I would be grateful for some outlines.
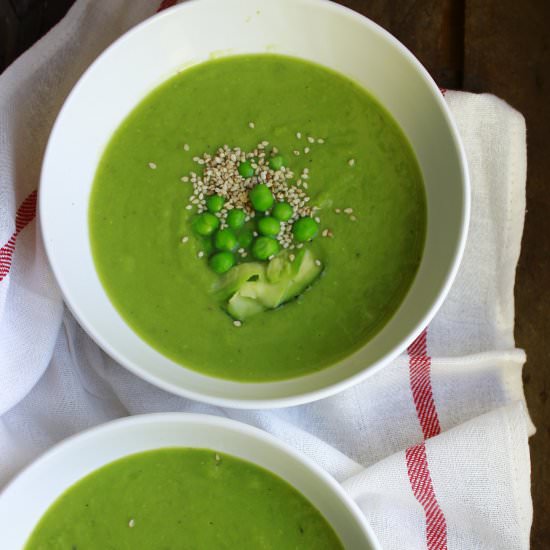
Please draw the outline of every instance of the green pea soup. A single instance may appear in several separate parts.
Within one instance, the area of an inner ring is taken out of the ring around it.
[[[235,56],[209,61],[187,69],[152,91],[128,116],[114,134],[100,161],[90,198],[89,226],[93,257],[101,281],[112,303],[128,324],[143,340],[177,363],[211,376],[245,382],[262,382],[292,378],[326,368],[363,346],[387,323],[402,302],[417,272],[424,244],[426,225],[426,201],[421,173],[411,146],[393,118],[368,92],[344,76],[313,63],[277,54]],[[185,208],[194,189],[181,176],[200,169],[192,158],[225,145],[251,150],[264,139],[277,148],[295,174],[309,169],[308,193],[320,219],[320,235],[306,245],[324,265],[322,274],[309,290],[283,306],[257,315],[236,327],[211,290],[219,276],[208,268],[207,257],[199,257],[204,245],[192,235],[192,222],[197,212]]]
[[[125,550],[198,549],[281,550],[290,549],[342,550],[343,546],[335,532],[319,511],[300,493],[279,477],[249,462],[210,450],[185,448],[166,448],[128,456],[96,470],[72,486],[55,501],[38,523],[25,546],[25,550]]]

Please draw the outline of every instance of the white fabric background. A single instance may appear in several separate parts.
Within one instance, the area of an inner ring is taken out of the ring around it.
[[[303,452],[341,481],[361,507],[386,549],[426,548],[426,523],[423,509],[413,495],[407,473],[404,450],[424,440],[410,390],[408,360],[404,356],[363,383],[339,395],[308,405],[273,411],[224,410],[172,396],[136,378],[109,358],[86,336],[65,308],[47,264],[35,220],[19,235],[10,273],[0,284],[0,488],[26,464],[59,440],[83,429],[120,416],[157,411],[190,411],[224,415],[261,427]],[[445,95],[465,143],[472,180],[472,223],[463,263],[450,295],[428,330],[428,353],[433,357],[431,374],[434,397],[443,433],[425,442],[435,493],[447,522],[449,549],[528,549],[532,515],[528,435],[534,431],[525,408],[521,376],[525,353],[515,348],[513,336],[514,315],[513,288],[524,218],[526,157],[524,122],[522,116],[494,96],[449,92]],[[157,3],[146,0],[79,0],[64,20],[0,76],[0,246],[7,242],[15,228],[15,210],[38,184],[40,165],[48,134],[62,102],[82,72],[102,50],[128,28],[156,11]]]

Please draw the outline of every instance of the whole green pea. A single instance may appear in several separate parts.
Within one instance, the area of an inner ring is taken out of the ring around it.
[[[276,155],[272,157],[271,157],[269,161],[269,167],[273,170],[277,170],[281,169],[284,164],[284,160],[282,156],[280,155]]]
[[[272,207],[274,200],[271,190],[264,184],[259,184],[249,191],[249,198],[255,210],[259,212],[264,212],[268,210]]]
[[[292,216],[294,212],[292,207],[289,203],[285,202],[277,202],[273,208],[272,213],[271,211],[272,216],[278,220],[285,222],[289,220]]]
[[[267,216],[259,219],[257,223],[258,231],[262,234],[268,236],[275,236],[279,233],[281,228],[278,220],[271,216]]]
[[[205,212],[195,217],[192,223],[192,227],[195,232],[199,235],[204,236],[208,236],[215,232],[219,226],[220,222],[218,218],[209,212]]]
[[[206,236],[208,237],[200,237],[201,247],[200,245],[200,250],[201,250],[208,256],[214,252],[214,246],[212,242],[212,240],[213,240],[211,236]]]
[[[238,234],[238,247],[241,248],[249,248],[252,243],[253,239],[253,234],[251,230],[247,228],[243,228]]]
[[[218,195],[211,195],[206,198],[206,205],[209,211],[213,213],[219,212],[223,207],[225,200],[224,198]]]
[[[313,218],[307,217],[303,217],[298,220],[293,224],[292,231],[295,240],[299,242],[304,242],[308,241],[312,239],[317,235],[319,228],[317,222]]]
[[[232,229],[227,228],[217,232],[214,237],[214,244],[215,248],[219,250],[230,251],[234,250],[237,246],[237,239],[236,235]]]
[[[274,238],[265,236],[260,236],[253,241],[252,248],[252,254],[256,259],[261,260],[267,260],[273,255],[277,254],[279,250],[279,244]]]
[[[210,267],[214,272],[218,274],[222,274],[228,271],[235,263],[235,257],[233,253],[228,251],[217,252],[217,253],[210,257],[209,262]]]
[[[253,176],[255,171],[254,170],[252,166],[250,161],[244,161],[239,164],[238,169],[239,174],[245,178],[249,178]]]
[[[238,229],[244,225],[246,217],[246,215],[244,211],[240,209],[233,209],[229,211],[226,221],[229,227],[233,229]]]

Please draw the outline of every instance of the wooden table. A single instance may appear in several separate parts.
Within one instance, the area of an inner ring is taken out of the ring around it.
[[[521,255],[516,278],[516,344],[527,351],[528,359],[524,372],[525,391],[530,412],[538,431],[530,441],[533,476],[534,521],[531,540],[533,550],[550,548],[550,468],[546,466],[550,456],[550,403],[547,398],[550,387],[550,188],[545,185],[545,174],[550,174],[550,142],[547,138],[550,128],[550,34],[547,29],[550,18],[550,0],[544,0],[385,0],[341,0],[344,4],[366,15],[386,28],[412,50],[442,87],[479,92],[490,92],[500,96],[525,115],[528,129],[528,149],[527,214]],[[57,21],[71,4],[72,0],[0,0],[0,70],[35,41]]]

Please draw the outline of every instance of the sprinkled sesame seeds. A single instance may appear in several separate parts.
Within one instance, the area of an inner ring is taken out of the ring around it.
[[[341,209],[339,208],[337,208],[333,211],[337,214],[340,214],[341,213]]]
[[[328,235],[328,229],[324,229],[322,232],[322,237],[327,237]]]
[[[351,214],[353,213],[353,209],[348,207],[349,208],[345,208],[344,211],[345,214]]]
[[[289,258],[292,263],[295,259],[295,255],[294,254],[290,254],[289,257]]]
[[[307,139],[308,141],[308,142],[312,144],[315,143],[315,138],[314,138],[310,136],[309,135]]]
[[[205,254],[204,251],[199,251],[197,255],[199,259],[200,258],[203,258]]]
[[[323,138],[318,138],[317,141],[318,144],[324,144],[324,142],[325,142]]]
[[[351,168],[352,167],[355,165],[355,160],[356,159],[353,158],[349,159],[348,164]]]
[[[154,162],[149,162],[148,164],[149,168],[154,170],[155,168],[156,170],[157,166]]]
[[[181,181],[185,183],[189,182],[189,177],[187,176],[183,176],[181,179]]]
[[[254,129],[255,127],[255,123],[251,121],[250,120],[249,125],[248,123],[249,128]]]
[[[183,238],[182,236],[181,242],[184,244],[188,242],[189,238],[188,236],[184,236]]]
[[[310,148],[309,147],[305,147],[304,149],[304,153],[307,154],[310,152]]]
[[[190,149],[189,143],[188,145],[187,143],[183,145],[183,149],[186,151],[189,151]]]
[[[189,210],[196,209],[199,214],[207,211],[207,199],[212,195],[218,195],[224,199],[223,208],[214,214],[219,221],[220,230],[227,227],[227,214],[234,209],[242,209],[245,214],[245,220],[249,221],[257,217],[249,198],[249,191],[261,182],[269,188],[277,201],[286,202],[291,205],[293,212],[291,219],[286,222],[281,223],[280,230],[276,237],[281,249],[293,250],[304,245],[294,243],[293,223],[301,217],[313,217],[314,207],[309,205],[310,198],[307,194],[308,183],[298,179],[290,167],[282,166],[278,169],[274,169],[269,166],[269,161],[277,152],[276,148],[266,149],[271,144],[265,140],[257,144],[254,149],[246,151],[236,147],[231,148],[226,144],[219,148],[212,154],[206,153],[194,157],[194,161],[200,166],[200,172],[191,171],[185,177],[193,187],[185,208]],[[243,177],[238,170],[239,163],[249,161],[254,173],[248,178]],[[238,248],[234,254],[240,259],[251,255],[245,248]],[[304,180],[309,178],[309,168],[304,168],[300,176]],[[198,254],[199,258],[209,256],[205,251]],[[252,232],[253,237],[259,237],[258,230]]]
[[[131,528],[133,528],[135,525],[135,521],[133,518],[129,520],[128,526]]]
[[[300,151],[298,150],[294,150],[293,153],[295,156],[299,156],[300,155]]]
[[[296,138],[299,139],[303,138],[302,137],[302,136],[301,132],[297,132],[296,134]]]
[[[316,258],[315,263],[319,268],[322,265],[320,260],[318,259],[317,260]]]
[[[349,219],[352,221],[356,221],[357,220],[356,216],[352,215],[351,215]]]
[[[233,325],[236,327],[240,327],[242,326],[242,322],[238,320],[234,320],[236,321],[233,321]]]

